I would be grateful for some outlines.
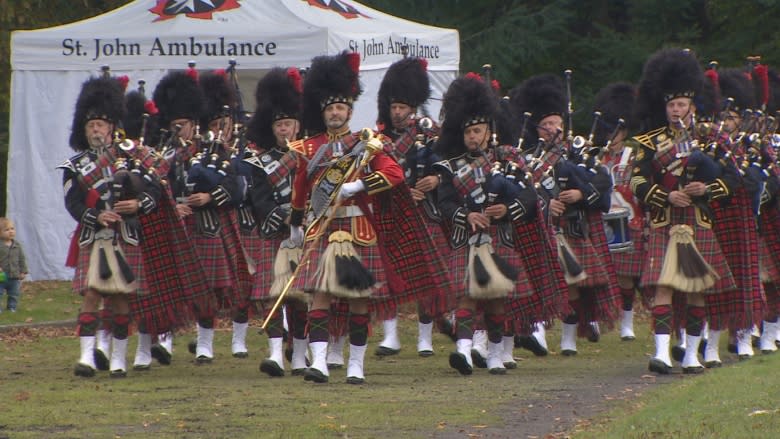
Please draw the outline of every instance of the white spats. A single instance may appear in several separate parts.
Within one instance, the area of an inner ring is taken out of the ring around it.
[[[291,367],[293,371],[305,369],[307,367],[306,362],[306,356],[308,349],[308,339],[303,339],[293,338],[293,350],[291,362]]]
[[[196,360],[203,361],[210,361],[213,357],[213,344],[214,328],[204,328],[199,325],[198,324],[197,329]]]
[[[236,357],[245,357],[249,354],[246,346],[246,336],[249,325],[248,323],[241,323],[233,321],[232,341],[231,346],[232,355]]]
[[[394,318],[386,320],[382,322],[384,338],[383,339],[379,346],[387,348],[394,350],[399,350],[401,346],[400,340],[398,336],[398,331],[397,327],[398,321],[396,316]]]
[[[737,353],[740,359],[746,359],[751,358],[754,354],[752,343],[752,329],[746,329],[744,330],[738,330],[736,338],[737,344]]]
[[[456,343],[456,347],[457,353],[464,355],[469,366],[473,368],[473,364],[471,356],[471,352],[473,347],[473,341],[470,339],[458,339]]]
[[[139,333],[138,336],[138,341],[133,364],[134,368],[141,369],[149,368],[152,361],[151,351],[152,339],[151,334]]]
[[[85,365],[94,370],[96,367],[94,360],[94,351],[96,344],[96,336],[79,336],[80,344],[80,355],[79,364]]]
[[[418,337],[417,350],[420,356],[429,356],[433,354],[432,336],[433,326],[433,322],[427,323],[422,323],[418,322]]]
[[[683,369],[698,368],[703,368],[702,364],[699,362],[698,355],[699,347],[702,337],[686,334],[686,348],[685,355],[681,364]]]
[[[562,323],[562,334],[560,346],[561,354],[565,356],[569,356],[576,355],[577,351],[576,341],[577,333],[577,324],[572,324]]]
[[[350,344],[349,356],[347,370],[347,382],[351,384],[360,384],[365,380],[364,371],[364,359],[367,345],[358,346],[356,345]]]
[[[121,339],[113,338],[110,362],[110,372],[112,376],[122,376],[126,375],[126,358],[128,339]]]
[[[322,373],[325,377],[329,375],[327,358],[330,351],[328,342],[310,342],[309,345],[312,355],[312,361],[311,368],[315,369]],[[342,356],[342,365],[343,363],[343,354]]]
[[[489,341],[488,344],[487,367],[490,373],[495,375],[504,374],[506,373],[506,369],[503,362],[503,352],[504,346],[503,342],[495,343]]]
[[[503,336],[502,340],[503,348],[501,356],[501,360],[505,368],[510,369],[514,369],[518,366],[513,356],[514,342],[514,337],[510,335],[511,336]]]
[[[632,310],[623,310],[621,323],[620,334],[621,339],[625,341],[634,340],[635,336],[633,325],[633,319],[634,315]]]
[[[708,329],[707,343],[704,354],[704,358],[705,366],[709,368],[714,367],[719,367],[722,363],[719,354],[719,343],[721,334],[720,330]]]
[[[670,334],[655,334],[654,338],[656,350],[654,358],[663,362],[666,366],[671,367],[672,363],[670,355]]]
[[[764,353],[770,353],[774,352],[778,349],[775,340],[775,335],[776,337],[778,322],[763,321],[763,330],[760,337],[759,346],[760,350]]]
[[[332,368],[337,367],[344,367],[344,358],[343,353],[346,336],[339,336],[337,337],[330,337],[330,342],[326,343],[327,347],[327,365]],[[312,345],[310,342],[310,347],[313,351]]]

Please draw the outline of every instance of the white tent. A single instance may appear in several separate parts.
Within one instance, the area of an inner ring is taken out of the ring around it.
[[[352,50],[361,54],[361,77],[364,93],[356,105],[352,128],[374,127],[376,116],[376,94],[386,68],[402,56],[401,46],[407,45],[409,55],[427,57],[434,98],[428,106],[429,114],[437,115],[444,90],[457,73],[459,61],[458,31],[423,25],[394,17],[351,1],[333,0],[137,0],[114,11],[76,23],[41,30],[12,32],[12,56],[10,142],[8,172],[8,216],[15,220],[18,239],[25,247],[32,279],[69,279],[73,273],[63,265],[75,223],[64,208],[58,164],[73,154],[67,143],[74,106],[82,82],[99,71],[101,65],[109,65],[113,74],[130,76],[131,88],[142,78],[149,94],[169,69],[184,69],[190,60],[195,60],[199,69],[226,68],[231,57],[236,60],[245,104],[252,110],[254,85],[262,71],[278,66],[306,67],[314,56]]]

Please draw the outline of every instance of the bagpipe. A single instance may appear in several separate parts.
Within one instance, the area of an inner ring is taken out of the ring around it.
[[[410,188],[414,188],[420,180],[435,173],[433,165],[441,160],[440,156],[434,152],[433,146],[438,139],[434,123],[429,117],[422,117],[413,119],[414,133],[414,140],[412,147],[402,152],[400,150],[406,142],[402,139],[396,145],[400,146],[399,150],[402,160],[398,163],[404,168],[406,183]],[[426,191],[423,208],[427,217],[435,221],[441,221],[441,213],[437,206],[434,193]]]

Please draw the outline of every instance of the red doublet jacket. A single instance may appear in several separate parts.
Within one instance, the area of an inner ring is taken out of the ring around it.
[[[327,147],[331,141],[341,140],[344,146],[344,154],[349,153],[359,140],[359,133],[350,133],[346,131],[340,136],[332,136],[327,133],[323,133],[291,144],[291,148],[298,152],[298,167],[293,182],[291,203],[292,213],[291,224],[296,225],[301,225],[308,200],[312,189],[329,167],[321,166],[312,173],[311,178],[307,174],[307,165],[321,147]],[[369,163],[367,174],[366,169],[359,169],[356,177],[363,181],[366,197],[365,202],[373,205],[377,201],[373,195],[387,190],[404,182],[403,168],[382,150],[373,156]],[[369,221],[365,216],[354,216],[352,222],[352,230],[353,238],[358,244],[369,245],[376,243],[376,234]],[[325,164],[332,160],[332,150],[324,151],[320,164]],[[361,193],[343,203],[344,207],[355,206]],[[309,230],[308,238],[315,234],[317,230]]]

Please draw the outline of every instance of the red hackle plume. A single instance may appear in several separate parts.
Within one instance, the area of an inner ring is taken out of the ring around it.
[[[194,67],[189,67],[186,72],[186,74],[196,82],[198,82],[198,77],[199,79],[198,72]]]
[[[287,76],[295,91],[299,93],[303,93],[302,80],[299,69],[294,67],[287,68]]]
[[[147,114],[152,115],[156,115],[159,111],[154,101],[152,100],[148,100],[144,105],[144,109]]]
[[[769,84],[768,69],[767,65],[759,64],[754,67],[753,71],[759,82],[761,86],[761,102],[763,107],[765,107],[769,100]]]
[[[119,82],[123,90],[126,90],[129,82],[129,78],[127,75],[117,76],[116,78]]]

